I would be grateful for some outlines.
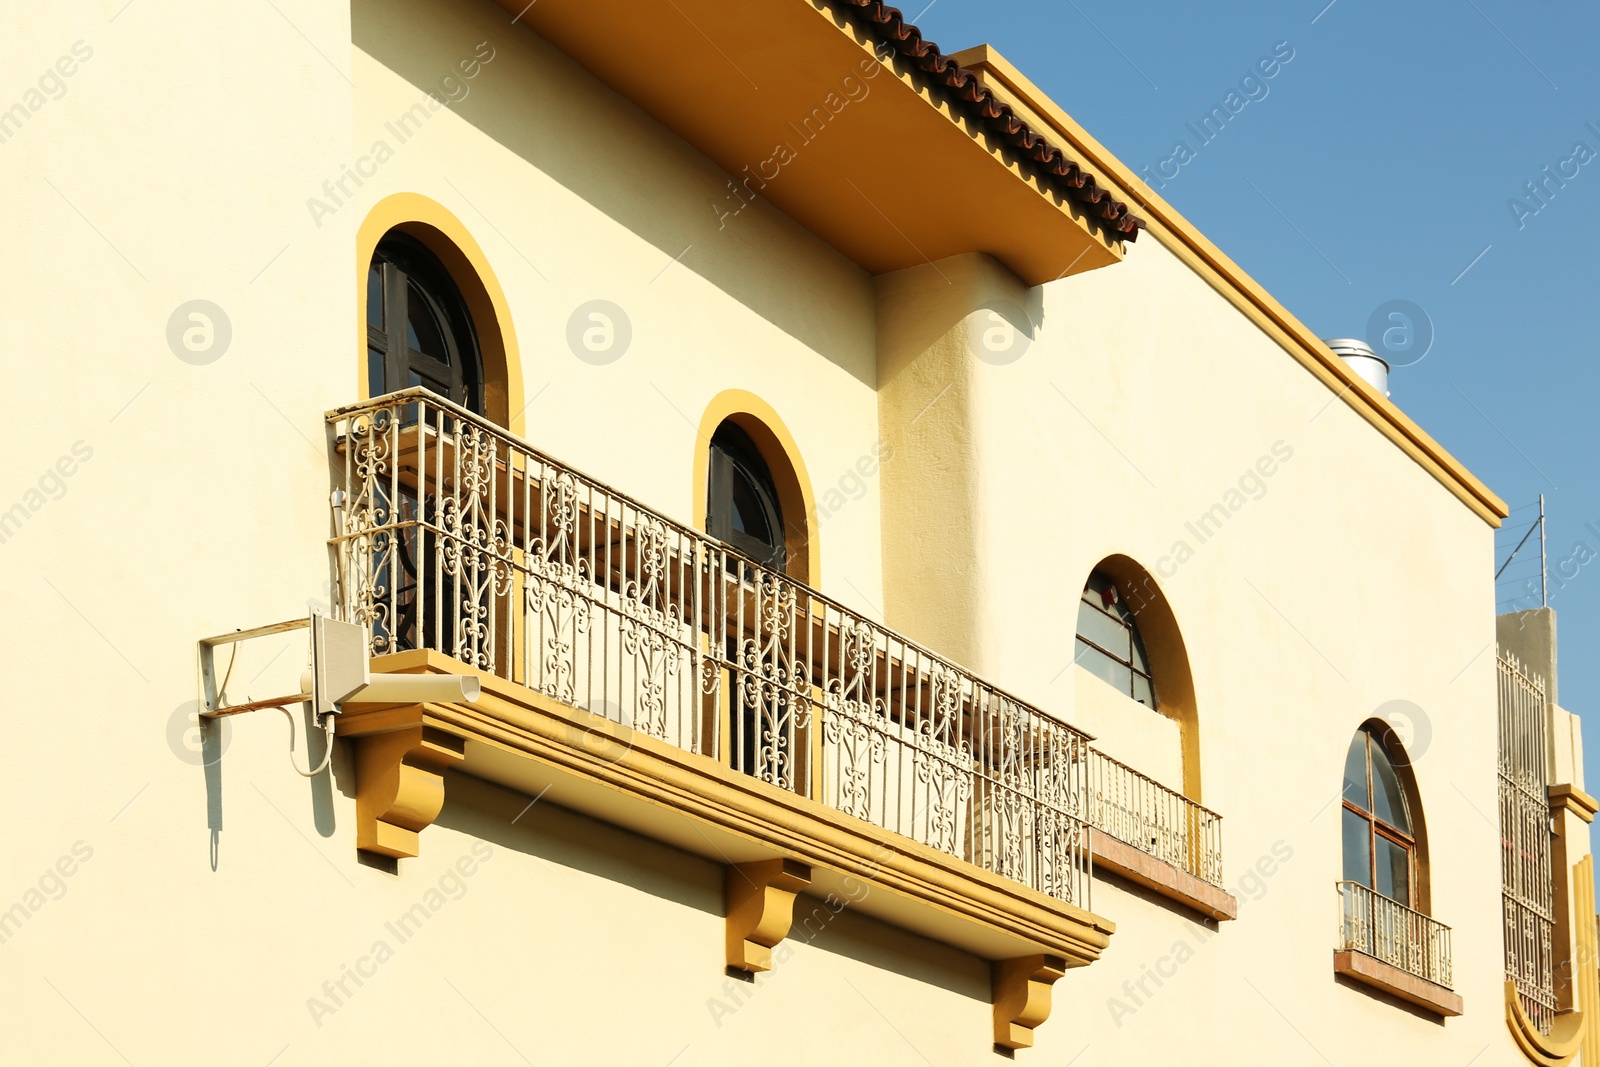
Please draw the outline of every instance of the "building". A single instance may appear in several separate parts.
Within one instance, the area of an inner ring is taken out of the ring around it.
[[[991,48],[944,54],[872,0],[491,3],[473,0],[177,6],[112,0],[34,11],[3,48],[0,167],[13,208],[1,225],[13,360],[7,500],[0,500],[12,714],[1,929],[10,1062],[717,1064],[1074,1062],[1564,1063],[1597,1039],[1592,874],[1577,722],[1557,705],[1549,612],[1495,619],[1490,563],[1503,503]],[[374,683],[345,682],[352,625]]]

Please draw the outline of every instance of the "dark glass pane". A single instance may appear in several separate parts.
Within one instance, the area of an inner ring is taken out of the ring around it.
[[[1377,891],[1402,905],[1410,906],[1409,877],[1409,852],[1402,846],[1380,835],[1376,840],[1377,848]]]
[[[374,397],[382,395],[389,391],[386,387],[385,356],[375,348],[369,347],[368,356],[368,377],[369,395]]]
[[[384,325],[384,297],[382,271],[376,264],[369,268],[367,286],[367,324],[382,329]]]
[[[1132,651],[1131,663],[1136,669],[1148,675],[1152,673],[1136,623],[1130,622],[1130,631]]]
[[[776,544],[759,491],[747,474],[736,464],[731,473],[732,512],[731,519],[733,529],[770,546]]]
[[[1133,674],[1133,698],[1139,702],[1153,708],[1157,706],[1150,681],[1142,675]]]
[[[420,373],[415,369],[408,369],[408,386],[413,387],[423,387],[443,397],[449,398],[449,387],[447,383],[443,383]]]
[[[1130,657],[1129,633],[1124,625],[1089,603],[1080,601],[1077,628],[1077,634],[1125,661]]]
[[[414,282],[407,282],[407,337],[409,345],[414,349],[449,365],[449,355],[443,339],[443,331],[422,291]]]
[[[1371,853],[1372,835],[1371,824],[1365,819],[1348,809],[1341,808],[1342,828],[1343,880],[1357,882],[1371,889]]]
[[[1343,798],[1363,810],[1369,810],[1369,801],[1367,783],[1367,758],[1366,754],[1367,736],[1366,732],[1358,732],[1348,751],[1344,772]]]
[[[1404,798],[1398,776],[1381,744],[1375,742],[1371,745],[1373,780],[1373,813],[1389,824],[1407,833],[1411,832]]]

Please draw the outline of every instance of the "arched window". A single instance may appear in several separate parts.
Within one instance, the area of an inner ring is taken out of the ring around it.
[[[784,521],[778,492],[767,464],[746,432],[729,419],[719,426],[711,440],[707,509],[707,532],[774,570],[784,571],[786,562]]]
[[[788,686],[771,682],[786,673],[766,627],[783,615],[782,589],[786,583],[768,586],[750,564],[730,555],[726,563],[729,575],[743,587],[760,589],[761,607],[750,613],[737,613],[745,632],[728,634],[726,652],[732,671],[733,702],[726,727],[729,732],[728,757],[733,769],[789,789],[805,790],[809,771],[809,729]],[[788,558],[783,512],[778,489],[769,466],[749,432],[731,419],[724,419],[711,436],[708,465],[706,531],[768,569],[785,573]]]
[[[418,240],[402,233],[391,233],[381,240],[370,264],[367,285],[368,394],[376,396],[420,385],[479,414],[484,413],[482,366],[475,329],[460,291],[439,259]]]
[[[1417,908],[1415,886],[1417,879],[1416,857],[1418,837],[1407,794],[1396,759],[1404,766],[1397,738],[1366,725],[1358,731],[1348,751],[1344,771],[1342,825],[1343,880],[1360,884],[1406,907]]]
[[[1075,661],[1131,698],[1151,708],[1157,708],[1157,698],[1150,665],[1134,610],[1129,607],[1115,580],[1103,571],[1097,570],[1090,575],[1079,604]]]

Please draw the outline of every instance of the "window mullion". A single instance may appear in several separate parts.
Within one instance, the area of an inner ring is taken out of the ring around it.
[[[385,351],[385,364],[390,377],[389,392],[405,389],[409,384],[409,374],[406,338],[406,325],[409,320],[405,275],[395,263],[384,262],[384,280],[386,296],[385,325],[388,341]]]

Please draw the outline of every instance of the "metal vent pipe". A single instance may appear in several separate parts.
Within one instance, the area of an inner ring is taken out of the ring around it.
[[[1388,380],[1390,364],[1376,354],[1367,342],[1351,338],[1326,339],[1325,344],[1359,376],[1383,395],[1389,397]]]

